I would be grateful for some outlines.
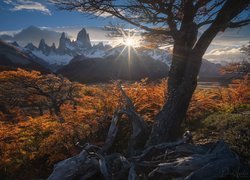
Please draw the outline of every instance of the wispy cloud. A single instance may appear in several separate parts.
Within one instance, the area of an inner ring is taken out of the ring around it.
[[[207,55],[212,55],[216,56],[225,55],[225,54],[227,55],[231,55],[236,53],[240,53],[240,48],[235,48],[227,47],[223,47],[225,48],[215,49],[211,50],[210,52],[205,55],[209,56]]]
[[[205,54],[204,58],[210,60],[219,62],[220,60],[221,62],[223,61],[225,62],[238,61],[242,60],[243,56],[243,55],[240,50],[241,47],[222,47],[224,48],[220,48],[214,49],[209,52]]]
[[[14,6],[9,10],[16,11],[24,10],[35,11],[40,11],[40,12],[45,14],[47,15],[51,15],[51,13],[49,9],[43,4],[39,2],[28,0],[4,0],[4,4],[5,3],[9,5]]]

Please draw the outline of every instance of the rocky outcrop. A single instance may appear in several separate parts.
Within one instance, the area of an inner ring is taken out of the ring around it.
[[[37,47],[32,44],[34,43],[28,43],[25,47],[25,49],[27,49],[31,51],[38,50],[38,48]]]
[[[58,52],[61,54],[66,54],[69,46],[71,46],[71,41],[67,36],[66,38],[66,34],[63,32],[60,38],[58,49]]]
[[[96,50],[108,50],[112,48],[112,46],[108,45],[104,45],[103,42],[99,42],[99,43],[95,45],[94,44],[92,48]]]
[[[56,52],[56,47],[54,42],[51,47],[51,51]]]
[[[91,48],[91,44],[90,40],[89,35],[84,28],[78,33],[78,36],[77,34],[76,44],[82,48]]]
[[[17,47],[20,47],[18,43],[15,41],[10,44]]]
[[[58,53],[62,54],[66,54],[74,56],[82,53],[80,52],[87,49],[92,48],[90,40],[89,35],[84,28],[78,33],[76,41],[72,41],[68,38],[64,32],[62,34],[59,43],[58,50],[57,48]]]
[[[50,53],[51,49],[45,42],[46,41],[42,38],[39,44],[38,49],[39,50],[43,52],[43,54],[48,55]]]

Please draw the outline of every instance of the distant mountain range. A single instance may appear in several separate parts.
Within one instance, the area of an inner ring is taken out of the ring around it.
[[[50,69],[64,75],[73,80],[84,82],[97,82],[106,81],[114,79],[129,79],[134,80],[148,77],[152,79],[156,79],[166,77],[171,63],[171,53],[164,49],[146,49],[138,48],[130,53],[130,60],[128,60],[128,49],[126,46],[122,45],[115,47],[101,43],[92,46],[91,41],[87,32],[83,27],[77,35],[76,40],[70,40],[66,33],[56,34],[52,39],[59,38],[59,43],[57,47],[52,41],[49,46],[42,35],[49,30],[38,30],[39,28],[33,26],[21,31],[18,35],[25,34],[31,30],[41,34],[40,43],[36,47],[32,42],[32,40],[23,47],[22,47],[15,42],[9,44],[2,42],[0,51],[1,59],[1,64],[9,64],[7,62],[11,62],[10,66],[22,67],[25,61],[31,62],[29,68],[38,70],[42,68],[46,69]],[[222,66],[220,64],[216,64],[206,60],[203,60],[199,77],[207,77],[220,76],[219,70]],[[23,59],[19,61],[16,60],[20,53]],[[5,51],[6,47],[8,49],[12,49],[12,51]],[[34,68],[35,64],[40,68]],[[4,63],[2,59],[5,59]]]
[[[130,54],[130,58],[128,58],[128,51],[129,50],[125,49],[122,54],[114,52],[114,50],[112,54],[105,56],[101,58],[91,58],[83,56],[78,56],[71,60],[71,62],[67,65],[58,70],[57,73],[61,74],[67,77],[72,80],[82,82],[88,83],[99,82],[107,82],[107,81],[120,79],[125,80],[138,80],[142,79],[146,77],[152,80],[164,78],[168,76],[169,67],[164,63],[160,61],[156,60],[149,56],[135,52],[135,50],[131,50]]]
[[[68,64],[71,59],[76,56],[85,53],[91,49],[92,47],[89,36],[84,28],[78,33],[76,41],[72,41],[68,38],[64,32],[61,34],[58,47],[57,49],[54,42],[51,46],[49,46],[42,37],[38,46],[39,47],[37,47],[31,43],[29,43],[24,47],[26,51],[30,51],[31,52],[38,57],[39,57],[46,60],[47,62],[51,64],[64,65]]]
[[[19,68],[30,69],[40,71],[44,73],[49,73],[50,71],[48,67],[49,65],[47,62],[33,55],[32,53],[30,54],[26,52],[22,51],[14,45],[6,43],[2,41],[0,41],[0,71],[7,70],[9,70]]]

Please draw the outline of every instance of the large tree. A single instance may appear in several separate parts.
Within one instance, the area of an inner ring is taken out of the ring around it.
[[[208,47],[217,34],[227,28],[237,28],[249,24],[249,0],[152,0],[129,0],[127,1],[119,0],[51,0],[55,3],[62,9],[96,15],[109,14],[140,28],[153,35],[171,37],[174,43],[173,48],[172,64],[169,75],[168,84],[168,95],[165,103],[162,109],[156,117],[147,145],[157,144],[175,139],[178,131],[187,111],[192,95],[197,85],[197,77],[202,62],[202,58]]]

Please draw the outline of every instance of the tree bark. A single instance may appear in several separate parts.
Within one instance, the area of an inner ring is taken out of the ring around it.
[[[191,99],[197,85],[197,75],[200,67],[201,61],[201,57],[199,57],[199,64],[192,66],[189,71],[195,71],[189,75],[182,75],[182,82],[177,85],[174,82],[174,89],[171,84],[171,79],[168,85],[171,87],[167,90],[169,91],[166,103],[165,104],[162,109],[156,117],[152,130],[150,137],[147,143],[147,146],[160,143],[162,142],[173,141],[177,139],[179,134],[180,126],[185,116],[188,109],[189,103]]]
[[[153,126],[151,134],[147,143],[147,146],[164,142],[169,141],[175,140],[178,136],[181,123],[185,116],[193,93],[197,85],[197,77],[202,59],[202,56],[194,56],[193,53],[192,48],[197,38],[197,29],[196,24],[192,23],[188,26],[183,27],[181,35],[175,42],[173,52],[172,63],[171,68],[169,73],[168,86],[168,93],[166,102],[162,109],[156,117],[155,122]],[[194,61],[194,57],[196,63],[191,63],[191,67],[189,64],[190,61]]]
[[[177,138],[180,126],[186,114],[191,99],[197,85],[197,79],[203,56],[208,47],[219,31],[224,30],[232,20],[234,18],[246,8],[250,3],[246,0],[232,0],[225,3],[212,24],[208,28],[201,36],[197,42],[198,26],[193,22],[193,18],[189,13],[186,17],[184,16],[178,37],[174,39],[175,41],[174,45],[171,69],[170,68],[168,83],[168,97],[162,109],[156,117],[149,139],[147,142],[146,146],[174,140]]]

